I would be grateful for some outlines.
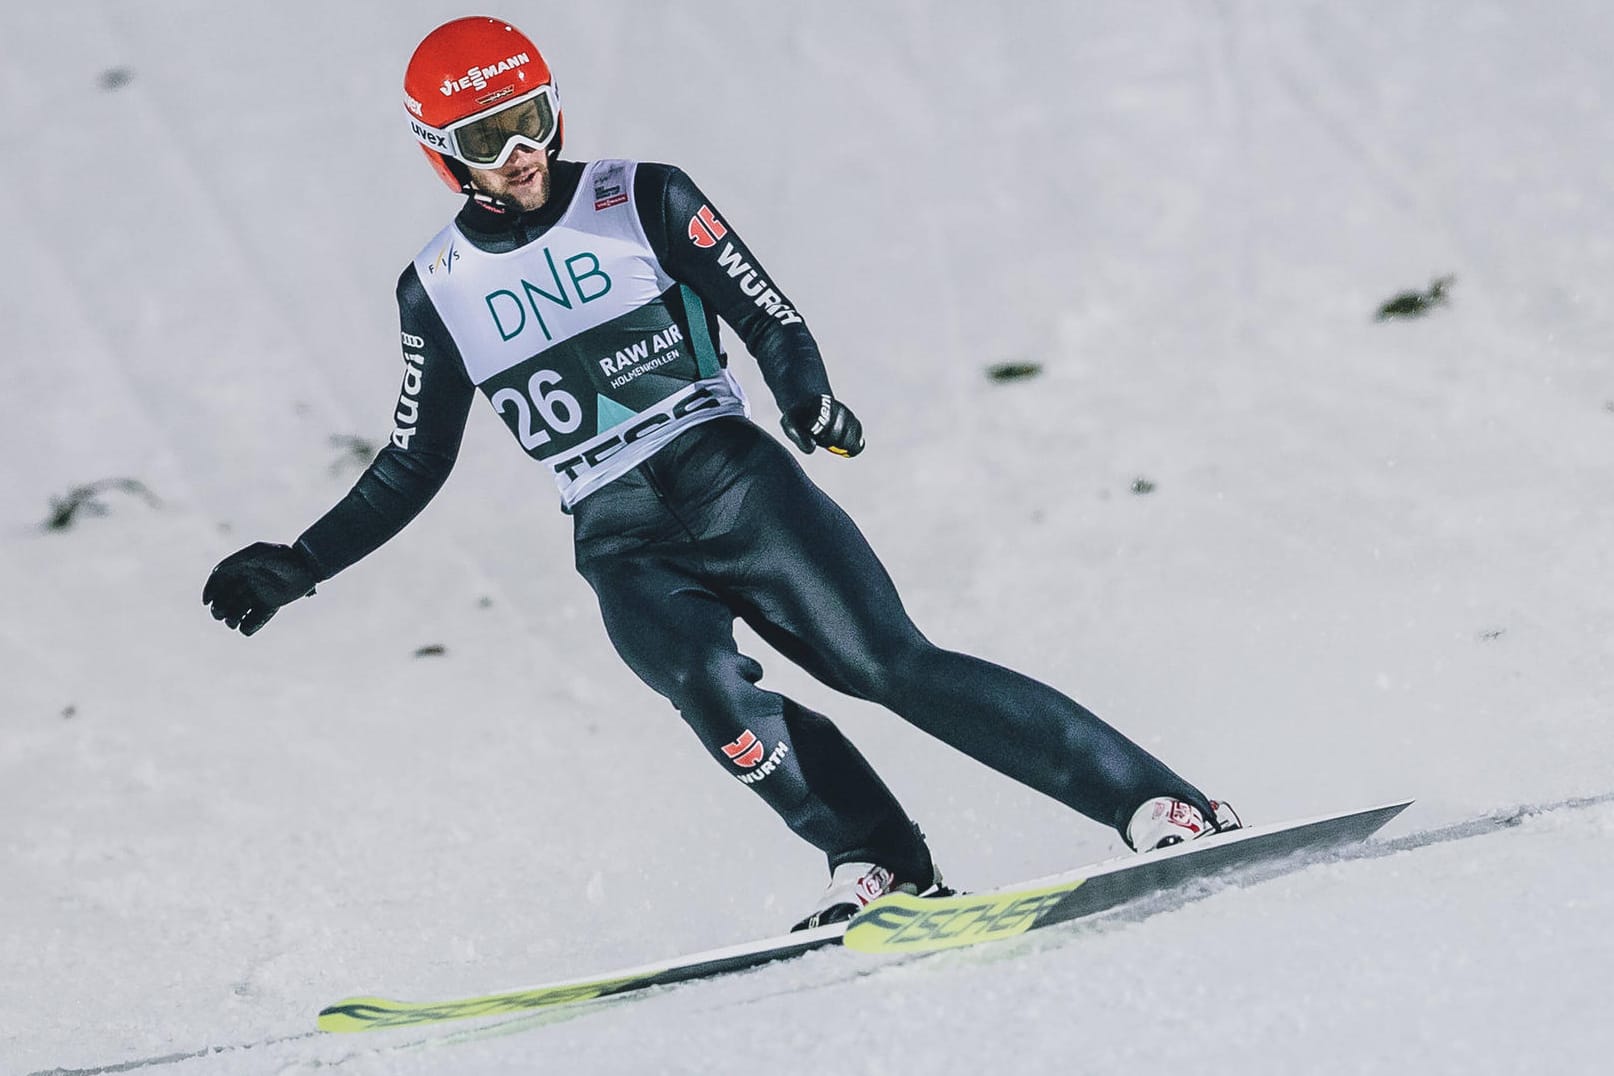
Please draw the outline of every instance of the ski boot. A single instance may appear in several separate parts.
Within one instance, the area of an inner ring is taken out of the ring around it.
[[[1125,839],[1134,850],[1141,852],[1162,849],[1209,834],[1241,828],[1242,824],[1236,812],[1225,802],[1210,801],[1215,816],[1210,820],[1205,819],[1200,810],[1186,801],[1169,797],[1155,797],[1142,804],[1134,813],[1126,828]]]
[[[924,897],[951,895],[953,891],[943,885],[939,870],[933,869],[933,876],[923,883],[909,880],[900,880],[887,868],[867,862],[847,862],[833,869],[831,880],[813,911],[794,926],[792,932],[811,929],[852,919],[866,904],[896,891]]]

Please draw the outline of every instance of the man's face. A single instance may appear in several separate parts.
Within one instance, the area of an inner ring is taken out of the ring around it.
[[[514,204],[526,212],[539,208],[548,200],[550,189],[547,155],[545,151],[518,145],[503,166],[490,170],[470,169],[471,182],[478,190]]]

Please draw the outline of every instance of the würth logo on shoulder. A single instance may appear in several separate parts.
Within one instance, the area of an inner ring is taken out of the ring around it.
[[[727,235],[727,230],[708,205],[703,205],[689,221],[688,235],[697,247],[704,249],[712,248],[718,241]]]
[[[764,756],[764,746],[754,734],[747,728],[740,737],[733,742],[722,747],[724,754],[738,766],[747,769],[755,768]]]

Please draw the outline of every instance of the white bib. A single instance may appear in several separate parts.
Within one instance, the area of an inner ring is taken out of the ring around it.
[[[564,216],[538,239],[506,254],[480,251],[451,223],[414,260],[420,279],[460,353],[469,377],[488,397],[528,454],[550,466],[566,507],[643,461],[689,426],[724,415],[749,414],[743,391],[721,364],[700,298],[665,272],[645,236],[633,198],[634,161],[604,160],[588,164]]]

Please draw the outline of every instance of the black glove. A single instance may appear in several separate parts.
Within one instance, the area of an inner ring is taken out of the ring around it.
[[[839,455],[850,457],[863,451],[864,443],[861,423],[849,407],[826,393],[815,398],[791,407],[782,415],[781,422],[786,434],[805,453],[809,454],[820,445]]]
[[[212,615],[232,629],[239,628],[243,635],[250,636],[264,626],[280,607],[298,598],[312,594],[319,579],[312,560],[300,550],[286,545],[258,542],[229,556],[213,569],[202,591],[202,602],[211,606]]]

